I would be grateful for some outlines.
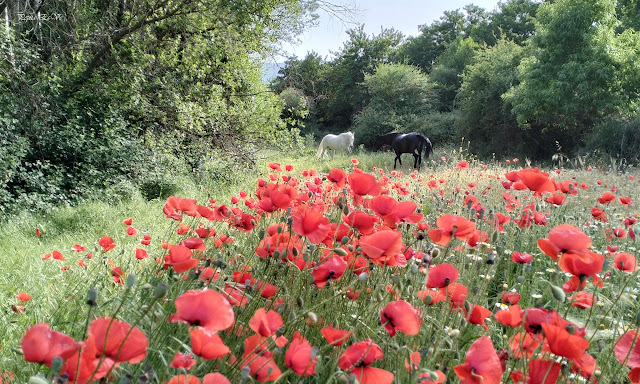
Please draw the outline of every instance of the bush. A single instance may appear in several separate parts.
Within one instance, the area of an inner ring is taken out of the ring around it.
[[[603,155],[608,155],[616,158],[629,164],[637,164],[640,159],[640,117],[630,118],[625,118],[618,116],[612,116],[602,120],[600,123],[596,124],[586,140],[586,146],[588,150],[595,152],[599,152]]]

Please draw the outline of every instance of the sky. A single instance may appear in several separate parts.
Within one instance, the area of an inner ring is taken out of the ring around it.
[[[342,0],[331,0],[332,3],[356,6],[359,12],[353,16],[354,23],[346,24],[334,17],[330,17],[327,13],[319,11],[320,21],[318,26],[308,31],[299,39],[303,42],[295,47],[285,43],[284,48],[290,56],[295,55],[300,59],[304,58],[308,52],[314,51],[326,59],[331,59],[330,52],[339,50],[348,38],[347,29],[353,28],[360,24],[365,24],[365,33],[378,35],[382,28],[393,28],[401,32],[406,36],[414,36],[419,34],[419,25],[430,24],[444,15],[444,11],[459,9],[471,3],[492,12],[496,7],[499,0]]]

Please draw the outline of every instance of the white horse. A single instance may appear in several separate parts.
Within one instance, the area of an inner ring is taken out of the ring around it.
[[[339,150],[344,151],[348,151],[348,153],[352,153],[354,142],[354,134],[351,132],[347,132],[337,135],[329,134],[323,137],[318,150],[317,155],[319,157],[324,157],[325,153],[330,149],[334,151]]]

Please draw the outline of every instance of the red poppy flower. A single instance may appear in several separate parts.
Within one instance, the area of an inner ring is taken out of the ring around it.
[[[197,237],[191,237],[181,241],[180,244],[181,245],[188,248],[192,250],[200,251],[204,252],[206,249],[206,245],[202,239]]]
[[[231,383],[223,374],[216,372],[212,373],[210,373],[205,375],[203,378],[203,383],[201,384],[231,384]]]
[[[312,244],[318,244],[326,238],[331,228],[329,220],[321,211],[303,208],[295,208],[291,214],[293,219],[292,230],[299,235],[307,238]]]
[[[380,320],[390,337],[393,337],[398,330],[408,335],[414,335],[418,334],[421,322],[416,309],[407,302],[403,300],[393,301],[388,303],[380,313]]]
[[[344,330],[335,328],[331,324],[327,327],[321,328],[320,332],[330,345],[335,346],[342,346],[345,342],[353,333],[349,331]]]
[[[348,182],[354,194],[360,196],[368,195],[375,196],[379,195],[383,187],[378,183],[373,175],[365,173],[350,173],[347,177]]]
[[[547,173],[536,170],[529,169],[525,169],[517,172],[517,176],[520,181],[525,184],[528,189],[532,191],[537,195],[547,192],[552,193],[556,191],[556,186],[553,180],[554,179],[550,179]]]
[[[435,266],[430,269],[428,275],[426,285],[427,288],[442,288],[447,286],[455,282],[459,276],[459,272],[456,267],[451,264],[443,263]]]
[[[608,221],[606,217],[606,215],[600,208],[594,207],[595,208],[591,208],[591,213],[594,219],[605,223]]]
[[[327,179],[338,186],[339,187],[344,187],[346,184],[346,180],[347,176],[345,172],[341,169],[333,168],[327,175]]]
[[[438,229],[431,229],[428,231],[428,235],[434,243],[444,246],[448,244],[452,236],[454,236],[460,239],[465,239],[471,236],[476,229],[474,223],[467,219],[459,216],[449,215],[448,214],[439,217],[436,222]]]
[[[245,359],[245,363],[241,366],[244,367],[249,366],[249,375],[254,378],[259,382],[275,381],[281,376],[282,372],[271,356],[259,355],[250,355]]]
[[[564,253],[561,257],[558,263],[561,269],[565,272],[570,273],[576,276],[593,276],[602,270],[604,260],[604,256],[588,250],[575,253]]]
[[[554,361],[548,360],[533,359],[529,361],[526,384],[555,384],[557,381],[561,371],[561,364]]]
[[[623,252],[619,252],[614,257],[614,263],[615,263],[613,267],[621,271],[630,273],[634,272],[637,268],[637,261],[633,255]]]
[[[179,374],[170,379],[169,382],[165,382],[162,384],[202,384],[200,380],[195,376],[187,374]]]
[[[557,226],[548,233],[548,238],[538,239],[538,246],[541,250],[555,261],[558,257],[558,253],[575,253],[588,249],[592,244],[591,239],[578,228],[572,225],[566,224],[562,224]]]
[[[374,224],[378,222],[379,218],[375,215],[371,215],[362,211],[354,210],[347,216],[343,216],[343,221],[352,228],[357,229],[360,233],[364,235],[368,235],[374,232]]]
[[[208,360],[219,358],[230,353],[230,349],[224,344],[220,336],[214,331],[201,328],[192,328],[190,331],[191,348],[194,354]]]
[[[631,368],[640,368],[640,342],[637,341],[636,335],[637,329],[633,329],[628,331],[617,340],[614,348],[614,352],[619,362]]]
[[[496,312],[495,317],[496,321],[506,326],[513,327],[519,327],[522,323],[523,318],[521,308],[519,305],[514,305],[505,310],[500,310]]]
[[[76,244],[72,246],[72,250],[76,252],[82,252],[86,251],[86,248],[84,246],[77,244]]]
[[[113,280],[116,284],[124,284],[124,274],[121,268],[122,267],[116,267],[112,269],[111,273]]]
[[[532,261],[534,256],[530,254],[513,251],[512,254],[512,261],[513,261],[520,264],[526,264]]]
[[[546,199],[546,201],[552,204],[557,206],[562,205],[565,201],[565,196],[560,194],[554,194],[552,195]]]
[[[30,327],[24,335],[21,344],[24,360],[28,362],[32,362],[41,363],[51,367],[52,360],[57,357],[67,360],[75,354],[80,345],[72,338],[60,332],[50,330],[48,323],[40,323]]]
[[[621,197],[620,196],[619,201],[622,205],[627,206],[632,205],[632,202],[630,197]]]
[[[417,383],[424,384],[439,384],[443,383],[446,379],[445,375],[442,371],[438,370],[431,373],[427,372],[419,374]],[[434,377],[433,373],[434,375],[435,373],[435,379]]]
[[[310,376],[315,374],[315,368],[317,360],[317,356],[312,358],[312,345],[297,331],[295,331],[288,349],[285,355],[285,365],[297,374],[301,376]]]
[[[615,200],[615,195],[612,194],[614,193],[608,192],[604,192],[602,196],[598,198],[598,202],[601,204],[605,204],[607,205],[611,202]]]
[[[41,237],[42,234],[40,228],[38,227],[36,227],[36,231],[35,232],[37,237]]]
[[[148,257],[148,254],[146,250],[138,248],[135,248],[135,257],[140,260],[144,259]]]
[[[421,356],[419,352],[412,352],[410,355],[410,363],[406,358],[405,361],[405,367],[408,373],[416,372],[419,368],[421,360]]]
[[[402,242],[402,233],[391,230],[383,230],[372,234],[373,235],[361,236],[359,243],[365,255],[371,261],[377,264],[393,266],[406,266],[406,260],[402,253],[405,246]]]
[[[444,288],[440,288],[439,290],[442,296],[444,296],[449,303],[452,308],[459,308],[463,307],[465,301],[468,295],[468,291],[467,287],[462,284],[458,283],[453,283]]]
[[[462,379],[461,384],[479,383],[488,384],[500,384],[503,373],[499,357],[497,355],[490,338],[486,335],[475,340],[467,352],[465,359],[465,363],[454,367],[454,370],[458,378]]]
[[[183,213],[194,216],[197,214],[197,200],[187,199],[181,198],[177,196],[172,196],[168,198],[163,210],[166,216],[174,220],[181,220]]]
[[[107,236],[103,236],[99,241],[98,243],[100,247],[102,247],[104,252],[108,252],[116,247],[116,245],[111,237]]]
[[[96,358],[104,358],[107,367],[120,362],[127,362],[134,364],[141,362],[146,357],[148,342],[147,338],[143,331],[136,327],[132,328],[130,324],[119,320],[106,317],[93,320],[87,332],[95,338]]]
[[[178,351],[172,360],[169,366],[173,368],[183,368],[187,370],[191,369],[196,363],[195,359],[191,353],[185,354]]]
[[[521,297],[521,295],[520,294],[516,292],[512,292],[504,291],[502,295],[501,296],[501,302],[510,305],[514,305],[518,303]]]
[[[122,221],[123,223],[124,224],[128,226],[132,225],[132,220],[133,222],[132,218],[127,218]]]
[[[145,234],[143,237],[143,239],[140,243],[143,245],[149,245],[151,241],[151,237],[149,235]]]
[[[23,302],[28,302],[30,299],[31,301],[31,296],[28,294],[23,292],[19,292],[16,296],[18,300],[22,301]]]
[[[458,170],[462,170],[467,169],[469,168],[469,164],[466,160],[462,160],[458,162],[455,169]]]
[[[488,328],[484,321],[491,316],[491,311],[479,305],[473,305],[471,311],[465,314],[466,319],[469,323],[483,326],[486,332]]]
[[[169,322],[183,322],[190,325],[199,326],[212,331],[224,330],[232,326],[234,321],[234,313],[231,306],[226,298],[216,291],[206,289],[204,290],[191,290],[187,291],[175,300],[176,312],[168,318]]]
[[[547,323],[542,323],[541,326],[544,332],[545,342],[542,350],[547,350],[559,356],[567,357],[568,359],[575,360],[580,358],[589,346],[589,341],[580,336],[569,333],[565,327]]]
[[[273,311],[266,312],[264,308],[258,308],[255,312],[249,323],[250,328],[258,334],[265,337],[270,336],[276,332],[278,328],[282,326],[283,322],[280,316],[277,312]]]
[[[540,342],[529,333],[526,332],[516,334],[510,338],[510,342],[509,344],[514,358],[519,359],[524,357],[531,358],[533,354],[540,344]]]
[[[339,368],[354,374],[359,382],[363,384],[369,383],[382,384],[392,384],[394,377],[392,373],[385,370],[371,367],[370,366],[374,361],[383,358],[383,354],[381,348],[370,339],[352,344],[340,357],[338,362]]]
[[[257,292],[259,292],[262,297],[267,298],[273,297],[276,293],[277,293],[278,289],[276,286],[269,283],[265,281],[261,281],[256,284],[256,288]]]
[[[571,296],[570,301],[572,306],[577,307],[582,309],[591,308],[596,301],[597,301],[593,294],[583,291],[581,291]]]
[[[165,262],[165,269],[171,265],[176,273],[181,273],[189,270],[196,267],[198,263],[198,259],[193,258],[193,254],[192,250],[184,246],[180,245],[170,245],[169,248],[169,254],[164,256]]]
[[[136,236],[138,233],[137,229],[131,226],[129,226],[126,231],[127,235],[132,236]]]
[[[347,266],[347,262],[343,258],[339,256],[332,256],[330,259],[319,265],[314,268],[312,272],[314,279],[313,283],[320,289],[324,287],[327,282],[332,279],[340,279],[344,273]]]
[[[89,336],[82,345],[81,351],[79,350],[63,364],[60,372],[60,376],[65,374],[70,378],[70,382],[81,383],[88,383],[88,381],[92,376],[95,381],[104,377],[105,377],[107,372],[111,367],[111,365],[107,366],[103,363],[96,372],[98,360],[96,360],[96,355],[97,353],[95,345],[95,337],[89,334]]]

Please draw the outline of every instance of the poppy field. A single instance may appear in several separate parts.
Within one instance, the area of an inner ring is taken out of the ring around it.
[[[332,161],[333,166],[304,167],[305,161],[264,164],[261,175],[249,188],[234,190],[232,196],[171,196],[151,212],[145,207],[123,217],[84,245],[65,237],[41,255],[28,255],[32,278],[16,276],[2,281],[4,301],[0,334],[0,383],[133,383],[208,384],[264,382],[287,383],[527,383],[640,383],[638,276],[636,238],[640,184],[634,173],[611,173],[590,169],[539,169],[514,159],[504,163],[484,163],[447,155],[433,160],[420,171],[375,166],[376,157],[366,154]],[[47,228],[34,227],[29,241],[47,245]]]

